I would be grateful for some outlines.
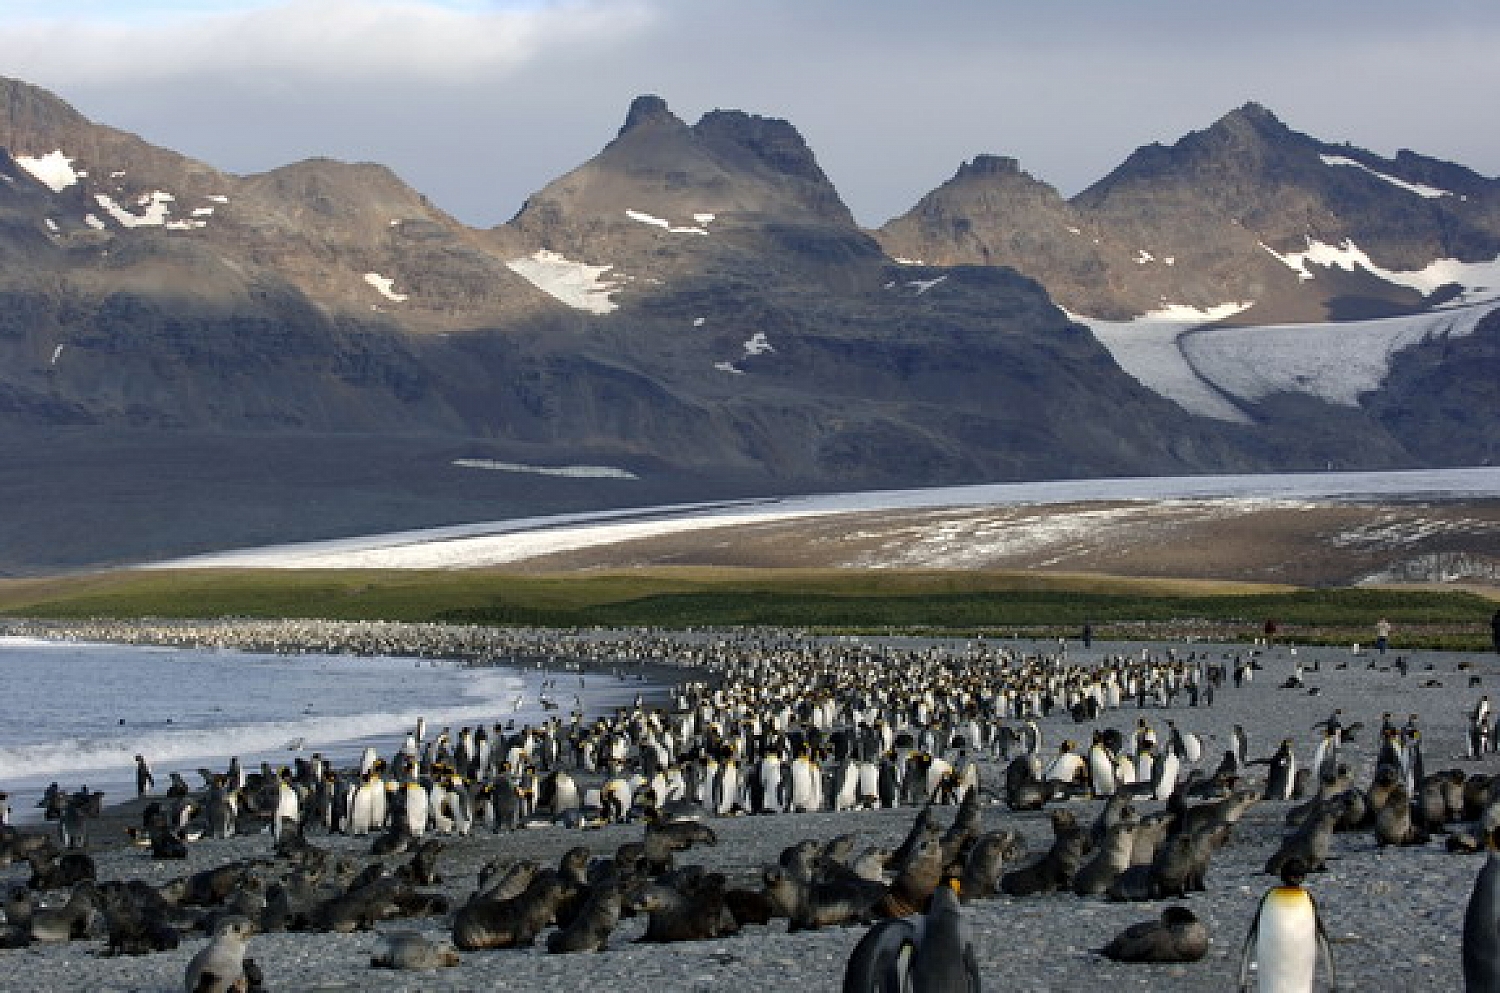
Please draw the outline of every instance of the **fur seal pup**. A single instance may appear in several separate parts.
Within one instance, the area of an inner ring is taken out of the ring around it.
[[[913,855],[899,872],[879,906],[882,915],[893,917],[906,916],[918,912],[925,906],[944,875],[946,863],[942,842],[937,838],[929,837],[921,842]]]
[[[720,873],[707,873],[694,880],[689,880],[670,886],[660,883],[650,884],[634,894],[628,904],[633,912],[649,914],[647,929],[638,940],[643,943],[706,940],[737,934],[741,926],[726,902],[725,877]]]
[[[1073,892],[1079,896],[1096,896],[1106,893],[1117,876],[1130,867],[1133,848],[1133,836],[1137,826],[1132,810],[1129,819],[1123,819],[1109,828],[1095,856],[1076,873],[1073,882]]]
[[[1241,959],[1239,989],[1250,990],[1249,972],[1252,960],[1258,964],[1256,988],[1262,993],[1289,993],[1312,989],[1320,950],[1325,960],[1330,989],[1336,988],[1335,966],[1324,925],[1312,897],[1303,886],[1307,866],[1294,857],[1284,865],[1281,873],[1282,885],[1273,887],[1262,897],[1249,928]]]
[[[765,868],[762,878],[765,892],[780,915],[789,918],[788,931],[795,931],[867,921],[877,916],[877,907],[885,896],[888,888],[883,884],[848,876],[835,879],[806,881],[781,865]]]
[[[981,835],[971,848],[965,861],[959,891],[961,902],[990,897],[998,894],[1001,876],[1007,863],[1012,863],[1025,855],[1026,849],[1024,838],[1016,831],[998,830]]]
[[[242,918],[229,918],[220,922],[208,944],[197,952],[187,966],[184,978],[184,993],[247,993],[251,984],[247,975],[245,954],[247,943],[254,930],[253,923]]]
[[[469,951],[498,948],[526,947],[532,945],[545,927],[552,922],[563,903],[577,888],[553,871],[537,872],[520,894],[506,898],[494,899],[483,897],[472,899],[455,913],[452,929],[453,943],[459,949]],[[504,892],[498,885],[492,892]]]
[[[98,904],[98,891],[93,881],[83,881],[75,884],[66,903],[62,907],[34,909],[31,914],[30,935],[32,941],[44,943],[60,943],[87,938],[89,922]]]
[[[103,955],[141,955],[178,948],[180,941],[179,933],[167,918],[171,908],[165,899],[151,886],[139,880],[124,882],[108,882],[99,886],[99,904],[106,920],[108,939]]]
[[[1071,887],[1075,874],[1092,847],[1088,830],[1078,825],[1071,811],[1057,810],[1051,816],[1054,838],[1053,846],[1039,860],[1001,876],[1001,891],[1012,896],[1025,896],[1052,892]]]
[[[1267,861],[1265,872],[1272,875],[1284,874],[1286,866],[1295,863],[1301,866],[1301,872],[1322,870],[1330,853],[1334,828],[1343,813],[1342,805],[1330,801],[1311,813],[1299,828],[1284,839],[1280,848]]]
[[[567,926],[552,933],[547,939],[548,953],[559,954],[606,951],[608,940],[619,920],[622,908],[622,890],[617,880],[605,880],[591,887],[577,915]]]
[[[371,959],[371,967],[404,970],[424,970],[457,966],[461,961],[458,951],[447,941],[435,941],[418,932],[408,931],[396,931],[382,934],[380,943]]]
[[[1491,831],[1486,838],[1489,850],[1486,862],[1477,877],[1465,911],[1462,944],[1462,961],[1466,993],[1493,993],[1500,990],[1500,853],[1495,849],[1500,843],[1500,831]]]
[[[1160,963],[1194,962],[1203,958],[1210,943],[1206,926],[1187,908],[1179,906],[1166,907],[1158,920],[1129,925],[1098,952],[1113,961]]]
[[[1403,785],[1397,785],[1389,792],[1385,804],[1376,814],[1374,832],[1377,843],[1381,846],[1424,844],[1429,838],[1428,833],[1414,821],[1409,793]]]
[[[930,906],[924,914],[884,921],[873,926],[855,946],[846,965],[842,990],[846,993],[883,993],[890,990],[939,991],[957,993],[980,990],[979,971],[974,951],[963,922],[959,896],[951,886],[945,884],[934,891]]]

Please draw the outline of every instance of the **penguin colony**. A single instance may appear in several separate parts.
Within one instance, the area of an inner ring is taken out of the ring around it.
[[[246,952],[255,931],[351,931],[402,918],[444,920],[448,941],[390,932],[371,962],[385,968],[437,968],[541,941],[553,954],[605,950],[622,917],[648,917],[642,941],[704,941],[784,918],[788,930],[874,924],[847,962],[846,989],[883,989],[897,967],[915,989],[960,988],[981,978],[960,926],[965,902],[1067,893],[1116,901],[1182,901],[1209,892],[1210,865],[1257,803],[1288,802],[1284,843],[1265,865],[1267,887],[1243,950],[1242,982],[1260,990],[1310,989],[1319,966],[1334,976],[1324,928],[1304,881],[1327,864],[1336,834],[1359,835],[1384,848],[1426,844],[1440,832],[1454,851],[1494,847],[1500,822],[1499,787],[1486,774],[1425,770],[1420,726],[1385,715],[1373,734],[1335,710],[1314,729],[1312,759],[1300,768],[1296,741],[1257,755],[1243,726],[1211,732],[1210,696],[1256,676],[1254,655],[1214,659],[1185,650],[1085,663],[988,644],[903,650],[780,637],[700,643],[692,661],[703,673],[672,688],[667,707],[636,706],[599,721],[554,717],[535,727],[414,728],[394,755],[365,754],[355,768],[330,769],[315,754],[284,768],[201,770],[197,789],[176,777],[165,798],[147,805],[132,838],[156,860],[180,859],[200,841],[265,832],[265,854],[155,885],[94,879],[89,831],[99,812],[99,794],[51,792],[45,801],[58,837],[6,830],[0,856],[30,865],[33,878],[5,898],[6,947],[104,936],[109,952],[147,955],[211,933],[184,975],[189,988],[255,989],[259,968]],[[850,834],[791,845],[749,885],[678,854],[716,841],[715,818],[841,811],[905,808],[916,817],[897,848],[864,847]],[[1197,914],[1177,903],[1117,935],[1098,935],[1099,954],[1119,961],[1196,962],[1214,941]],[[1462,943],[1469,989],[1491,989],[1500,969],[1500,874],[1493,854],[1475,885]],[[504,838],[516,831],[569,831],[635,823],[640,837],[607,854],[574,844],[554,868],[503,857]],[[460,902],[441,891],[443,851],[499,836],[500,855]],[[1049,817],[1052,841],[1033,855],[1007,819],[1035,811]],[[1064,713],[1080,733],[1054,745],[1043,740],[1041,723]],[[368,839],[369,858],[342,856],[318,836]],[[1362,732],[1375,742],[1368,779],[1353,772]],[[926,942],[958,943],[956,955],[923,953]],[[963,968],[925,980],[934,960]],[[980,765],[999,773],[981,782]]]

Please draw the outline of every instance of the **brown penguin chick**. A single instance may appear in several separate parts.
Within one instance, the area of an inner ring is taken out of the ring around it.
[[[1398,785],[1390,791],[1385,804],[1377,813],[1374,828],[1375,839],[1380,846],[1421,844],[1428,840],[1427,832],[1415,824],[1412,814],[1412,805],[1406,788]]]
[[[1178,906],[1170,906],[1164,909],[1159,920],[1139,923],[1127,927],[1100,950],[1100,954],[1115,961],[1130,962],[1194,962],[1204,958],[1209,944],[1209,936],[1205,926],[1189,909]]]

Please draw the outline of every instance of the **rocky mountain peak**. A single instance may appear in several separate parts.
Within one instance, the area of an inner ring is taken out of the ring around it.
[[[15,79],[0,77],[0,145],[17,154],[52,151],[39,147],[44,144],[55,144],[58,135],[89,126],[87,119],[62,99],[43,89]]]
[[[954,178],[961,179],[1014,175],[1023,175],[1018,160],[1012,157],[987,154],[980,154],[961,165]]]
[[[622,137],[633,130],[655,124],[683,127],[684,123],[672,113],[663,97],[652,94],[646,94],[635,97],[628,110],[625,120],[616,137]]]

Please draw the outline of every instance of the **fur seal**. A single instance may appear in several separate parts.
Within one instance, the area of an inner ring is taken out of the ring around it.
[[[604,880],[591,887],[577,915],[567,926],[552,933],[547,940],[548,953],[561,954],[606,951],[608,940],[619,920],[622,908],[622,894],[620,884],[615,880]]]
[[[981,835],[971,848],[965,861],[959,892],[961,901],[966,901],[993,896],[998,893],[1001,876],[1007,863],[1012,863],[1025,855],[1026,849],[1024,838],[1017,832],[1008,830],[997,830]]]
[[[1194,962],[1204,958],[1209,944],[1209,937],[1205,925],[1186,907],[1170,906],[1164,909],[1159,920],[1132,924],[1117,935],[1100,950],[1100,954],[1115,961],[1130,962]]]
[[[577,888],[556,872],[537,872],[519,895],[503,898],[480,897],[472,899],[455,913],[452,931],[454,946],[466,951],[530,946],[545,927],[552,922],[560,906]]]
[[[1078,825],[1073,814],[1065,810],[1056,810],[1052,815],[1054,842],[1048,852],[1030,864],[1001,876],[1001,890],[1008,895],[1023,896],[1052,892],[1071,887],[1074,876],[1092,846],[1088,830]]]
[[[1123,819],[1112,826],[1106,833],[1105,838],[1094,857],[1077,872],[1073,881],[1073,891],[1080,896],[1094,896],[1106,893],[1116,877],[1130,867],[1133,848],[1133,836],[1137,826],[1132,811],[1129,819]]]
[[[647,929],[638,941],[648,943],[705,940],[728,936],[740,932],[739,922],[726,903],[725,878],[721,873],[707,873],[696,879],[683,881],[672,887],[661,883],[650,884],[634,894],[629,905],[633,912],[649,914]]]
[[[461,960],[458,951],[447,941],[435,941],[420,933],[411,931],[385,932],[381,937],[381,942],[371,959],[371,967],[404,970],[425,970],[459,965]]]
[[[187,966],[184,978],[184,993],[246,993],[251,986],[247,975],[245,954],[247,943],[254,930],[253,923],[242,918],[229,918],[220,922],[208,944],[197,952]]]
[[[1288,865],[1295,863],[1301,866],[1302,873],[1323,869],[1331,849],[1334,827],[1342,815],[1342,805],[1331,802],[1322,805],[1315,811],[1311,812],[1298,829],[1286,837],[1278,851],[1271,856],[1264,870],[1269,874],[1284,874]]]
[[[851,876],[834,879],[809,881],[799,878],[791,871],[779,865],[763,870],[764,890],[781,915],[789,919],[788,931],[793,931],[845,924],[872,919],[888,888],[883,884]]]

